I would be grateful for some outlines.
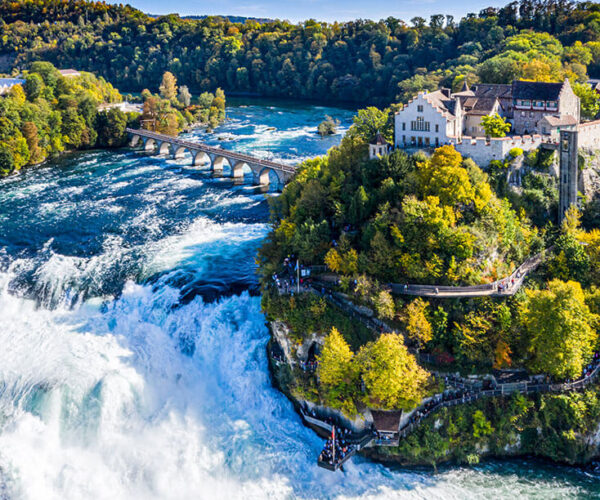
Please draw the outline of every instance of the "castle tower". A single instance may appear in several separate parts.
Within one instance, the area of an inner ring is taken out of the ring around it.
[[[563,221],[565,213],[571,205],[577,205],[578,181],[578,131],[560,131],[559,156],[560,160],[559,175],[559,213],[558,215],[559,223]]]
[[[390,150],[391,145],[386,141],[382,135],[378,132],[373,140],[369,144],[369,159],[374,159],[388,154]]]

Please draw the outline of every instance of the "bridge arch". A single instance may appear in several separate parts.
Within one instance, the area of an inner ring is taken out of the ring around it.
[[[197,150],[191,150],[192,158],[192,166],[199,166],[203,164],[211,164],[211,159],[209,155],[203,151]]]
[[[212,159],[212,168],[213,172],[223,174],[226,169],[231,171],[231,165],[227,157],[219,155],[214,155]]]
[[[183,146],[178,146],[174,144],[172,144],[170,148],[171,154],[173,159],[178,159],[183,158],[185,153],[187,150],[187,148]]]
[[[259,171],[258,176],[258,184],[262,186],[269,186],[273,184],[277,187],[281,184],[281,180],[277,171],[269,167],[266,167]],[[256,179],[256,171],[255,173],[255,181]]]
[[[168,141],[163,141],[158,143],[158,151],[160,155],[169,155],[171,149],[171,145]]]
[[[139,135],[133,134],[130,143],[130,147],[134,147],[138,146],[138,145],[142,139]]]
[[[244,161],[238,161],[233,165],[232,172],[232,177],[235,179],[243,179],[246,173],[252,173],[252,168]]]
[[[154,151],[155,147],[157,143],[155,139],[151,138],[145,138],[147,139],[143,139],[144,146],[144,150],[149,152]]]

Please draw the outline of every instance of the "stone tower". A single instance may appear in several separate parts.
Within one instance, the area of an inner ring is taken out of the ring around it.
[[[559,223],[563,221],[566,212],[571,205],[577,205],[578,181],[578,131],[560,131],[559,154],[560,163],[559,174]]]

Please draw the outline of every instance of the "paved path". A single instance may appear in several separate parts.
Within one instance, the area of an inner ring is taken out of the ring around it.
[[[551,247],[546,250],[535,255],[524,262],[510,275],[506,277],[489,284],[469,286],[453,286],[389,283],[385,285],[392,293],[397,294],[428,297],[445,298],[461,298],[489,296],[496,297],[509,297],[514,295],[520,288],[528,274],[536,269],[553,247]],[[324,281],[334,283],[339,280],[339,275],[332,273],[322,273],[318,278]],[[313,266],[315,273],[322,272],[323,266]]]

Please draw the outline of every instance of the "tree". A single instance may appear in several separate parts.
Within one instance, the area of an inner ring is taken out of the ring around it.
[[[462,156],[451,146],[446,145],[436,149],[431,158],[417,166],[421,192],[425,195],[438,197],[441,205],[453,206],[459,204],[465,204],[474,200],[475,194],[466,169],[461,166]]]
[[[375,107],[367,107],[369,108],[359,110],[357,114],[353,119],[353,126],[355,130],[364,141],[367,142],[372,140],[379,131],[387,140],[390,140],[393,133],[391,124],[387,113]]]
[[[395,306],[393,298],[390,293],[386,290],[381,290],[373,299],[373,300],[378,316],[387,319],[392,319],[395,314]]]
[[[4,176],[9,174],[13,172],[15,168],[14,160],[12,155],[8,149],[0,145],[0,176]]]
[[[381,335],[375,342],[370,342],[362,347],[356,357],[356,363],[360,370],[365,387],[364,403],[372,407],[386,409],[403,409],[408,410],[417,406],[425,394],[425,385],[428,379],[428,373],[419,366],[404,344],[401,336],[390,333]]]
[[[477,439],[490,435],[494,432],[494,428],[492,426],[490,421],[485,417],[484,413],[480,410],[476,410],[473,415],[473,437]]]
[[[325,339],[321,354],[317,356],[319,364],[318,367],[318,375],[321,383],[327,386],[338,386],[341,384],[349,382],[350,366],[353,356],[351,349],[339,331],[334,326]]]
[[[338,330],[334,326],[325,339],[321,353],[317,357],[318,363],[317,374],[319,381],[323,388],[328,404],[337,408],[342,408],[347,413],[355,413],[355,408],[351,400],[357,385],[357,373],[352,362],[354,356],[348,344]]]
[[[420,347],[422,347],[428,343],[432,338],[433,334],[432,327],[427,317],[428,303],[421,298],[417,298],[411,302],[406,307],[404,317],[408,337]]]
[[[336,272],[341,272],[343,267],[343,260],[341,256],[337,250],[332,247],[328,252],[325,257],[325,263],[331,271]]]
[[[97,116],[96,128],[98,132],[98,143],[103,146],[108,147],[118,147],[123,145],[127,136],[125,132],[127,125],[127,117],[122,111],[116,108],[112,108],[105,112],[99,113]]]
[[[572,85],[574,93],[580,98],[580,104],[581,116],[583,119],[592,120],[596,118],[600,111],[600,95],[589,85],[585,83],[575,83]]]
[[[39,144],[39,139],[37,126],[32,121],[28,121],[23,124],[22,133],[27,143],[29,149],[30,155],[30,163],[37,163],[43,159],[41,147],[40,149]]]
[[[505,137],[511,128],[511,124],[509,123],[502,117],[497,113],[491,115],[483,116],[481,120],[482,125],[487,136],[497,138]]]
[[[163,75],[161,84],[159,88],[161,96],[166,99],[170,101],[174,101],[177,95],[177,91],[176,78],[172,73],[167,71]]]
[[[363,186],[359,186],[354,195],[350,204],[348,218],[353,224],[357,224],[361,223],[367,214],[369,199],[367,194]]]
[[[582,374],[583,368],[589,361],[598,338],[596,330],[599,317],[592,313],[585,301],[585,297],[580,284],[573,281],[564,282],[559,280],[552,280],[544,290],[527,290],[525,302],[520,313],[521,321],[529,339],[530,368],[540,373],[547,373],[558,378],[577,378]]]
[[[336,129],[340,124],[339,120],[335,120],[330,116],[326,116],[326,119],[318,125],[318,132],[320,136],[332,135],[336,133]]]
[[[26,100],[26,96],[22,86],[18,84],[9,89],[8,95],[18,106],[22,106]]]
[[[186,107],[190,106],[191,101],[191,97],[192,97],[187,86],[184,85],[179,88],[179,93],[177,98],[180,103],[184,106]]]
[[[33,101],[40,96],[44,85],[43,79],[38,73],[32,73],[27,76],[24,85],[24,90],[26,94],[29,101]]]

